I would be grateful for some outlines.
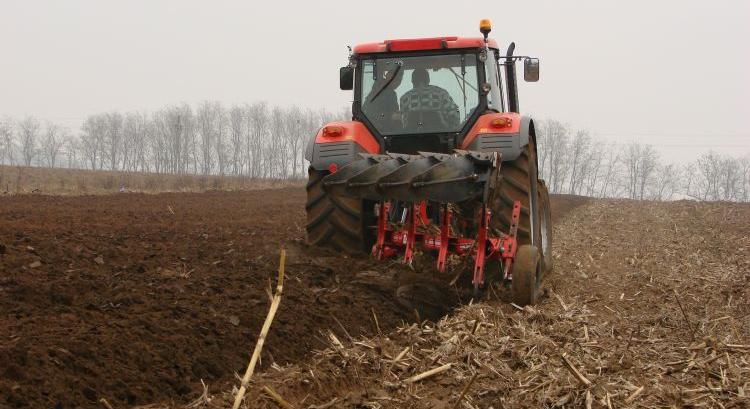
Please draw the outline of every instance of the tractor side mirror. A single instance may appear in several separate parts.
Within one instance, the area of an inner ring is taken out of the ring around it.
[[[539,58],[524,58],[524,80],[527,82],[537,82],[539,79]]]
[[[353,67],[348,66],[340,67],[340,90],[353,90],[353,83],[354,71]]]

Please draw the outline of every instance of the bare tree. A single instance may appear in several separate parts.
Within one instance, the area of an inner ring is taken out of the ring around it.
[[[285,179],[288,171],[288,157],[286,149],[286,130],[284,127],[284,113],[282,107],[274,107],[271,112],[270,124],[272,135],[267,150],[270,161],[271,170],[271,174],[276,174]]]
[[[99,114],[97,115],[91,115],[86,118],[82,127],[82,134],[81,138],[82,148],[82,155],[92,170],[96,170],[101,168],[105,155],[105,142],[108,124],[105,115]]]
[[[560,122],[555,120],[548,120],[546,128],[546,145],[548,150],[549,172],[546,177],[547,177],[550,188],[553,193],[561,193],[567,176],[568,170],[567,162],[569,138],[568,136],[569,132],[567,126]]]
[[[601,180],[602,173],[608,165],[605,161],[605,157],[606,147],[603,141],[597,140],[593,142],[593,143],[586,160],[587,166],[587,172],[583,178],[584,188],[580,193],[589,196],[595,196],[597,192],[597,187]]]
[[[649,198],[653,200],[671,200],[674,195],[678,190],[681,178],[680,169],[677,165],[671,164],[665,165],[657,165],[656,171],[653,178],[650,188]]]
[[[39,120],[31,116],[28,116],[19,123],[20,141],[21,151],[25,166],[30,166],[37,153],[37,141],[40,128]]]
[[[659,155],[652,145],[645,145],[642,150],[642,154],[641,158],[640,167],[639,194],[639,199],[643,200],[647,184],[654,172],[659,162]]]
[[[659,156],[655,149],[650,145],[644,145],[633,142],[626,147],[623,162],[626,171],[628,196],[633,199],[643,199],[646,191],[646,186],[658,163]]]
[[[568,193],[573,194],[579,193],[585,179],[588,168],[589,150],[590,150],[591,138],[587,130],[579,130],[571,141],[569,149],[569,156],[570,177]]]
[[[349,107],[336,111],[301,109],[297,107],[270,106],[263,102],[232,106],[228,111],[217,102],[203,101],[195,110],[188,104],[167,107],[152,113],[126,113],[112,112],[89,115],[84,122],[79,135],[72,136],[55,124],[47,122],[43,128],[33,116],[18,122],[6,117],[0,123],[0,164],[14,164],[17,156],[26,165],[60,166],[60,157],[66,158],[68,167],[181,174],[219,174],[248,175],[255,178],[295,178],[304,174],[305,161],[304,156],[305,144],[325,123],[350,118]],[[708,152],[686,166],[661,163],[658,152],[653,146],[633,143],[624,146],[604,143],[584,129],[571,134],[569,125],[552,119],[536,122],[538,174],[546,179],[551,192],[606,197],[629,197],[635,199],[669,200],[680,192],[701,200],[750,201],[750,156],[740,158]]]
[[[182,133],[181,140],[182,147],[180,148],[181,156],[179,169],[180,173],[188,173],[190,168],[192,167],[192,172],[196,174],[197,164],[197,154],[196,127],[195,116],[191,107],[187,104],[183,104],[180,108],[180,129]]]
[[[737,196],[738,200],[742,202],[746,202],[750,201],[750,155],[740,158],[739,162],[741,177],[740,189]]]
[[[247,139],[245,132],[247,131],[246,120],[246,112],[241,106],[235,105],[230,109],[229,114],[230,136],[232,160],[232,173],[237,176],[241,173],[244,166],[243,153],[245,153],[244,144]]]
[[[617,196],[617,187],[618,185],[617,180],[619,179],[620,173],[619,165],[621,160],[620,151],[619,149],[612,148],[607,151],[605,161],[606,165],[605,170],[603,173],[601,187],[599,191],[599,197],[608,197]]]
[[[11,118],[4,118],[0,123],[0,164],[14,165],[14,152],[15,148],[14,137],[14,124]]]
[[[719,196],[720,171],[720,165],[721,159],[719,155],[713,151],[709,151],[698,158],[695,162],[695,166],[697,179],[692,183],[694,195],[701,200],[718,200]]]
[[[66,131],[57,125],[49,121],[46,125],[46,129],[41,145],[41,151],[45,166],[52,168],[55,167],[58,155],[63,145],[66,135]]]
[[[268,131],[269,124],[268,109],[267,105],[263,102],[259,102],[248,107],[249,113],[249,125],[253,129],[248,134],[248,147],[251,153],[251,157],[248,160],[250,164],[250,175],[255,178],[263,176],[262,169],[265,169],[264,158],[264,146]]]
[[[292,164],[292,177],[298,177],[298,159],[302,160],[303,156],[302,143],[302,127],[303,115],[301,110],[296,105],[286,112],[286,115],[284,123],[285,133],[287,140],[287,144]]]
[[[748,201],[748,194],[750,178],[750,157],[737,158],[719,154],[710,150],[685,167],[686,171],[684,177],[686,194],[699,200]]]
[[[212,154],[214,118],[212,111],[212,107],[210,103],[204,100],[199,106],[197,112],[198,131],[201,141],[201,162],[202,172],[205,176],[210,173],[212,169]]]
[[[221,104],[215,103],[214,109],[215,121],[215,149],[219,175],[225,175],[228,163],[227,135],[228,121],[227,113]]]
[[[739,185],[742,181],[742,172],[739,160],[729,157],[722,157],[720,164],[720,173],[719,177],[720,183],[720,195],[719,200],[730,201],[736,200],[740,189]]]
[[[76,168],[81,166],[78,161],[78,153],[82,151],[82,145],[80,140],[72,135],[68,135],[68,137],[64,139],[64,148],[67,158],[67,168]]]
[[[120,158],[119,156],[122,143],[122,132],[123,116],[118,112],[111,112],[105,115],[106,125],[107,123],[106,132],[106,139],[107,155],[109,160],[110,170],[117,170]]]

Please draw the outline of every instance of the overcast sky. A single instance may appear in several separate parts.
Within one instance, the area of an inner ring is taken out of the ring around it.
[[[503,47],[515,40],[517,53],[541,57],[541,81],[521,86],[521,110],[540,118],[555,118],[616,142],[640,141],[655,144],[668,160],[692,159],[711,147],[723,153],[750,154],[750,0],[683,1],[463,1],[343,1],[309,2],[269,1],[47,0],[0,0],[0,115],[18,117],[32,115],[62,123],[76,131],[87,114],[110,110],[150,110],[182,102],[194,103],[206,99],[230,103],[264,100],[274,103],[337,110],[350,102],[351,94],[338,90],[338,67],[346,63],[346,45],[395,38],[453,35],[476,37],[480,18],[489,18],[494,22],[492,35]]]

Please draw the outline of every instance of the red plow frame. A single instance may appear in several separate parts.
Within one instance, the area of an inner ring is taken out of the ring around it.
[[[471,254],[474,260],[473,278],[472,282],[476,288],[483,285],[485,280],[485,266],[488,261],[501,260],[503,267],[503,279],[510,278],[512,265],[517,251],[517,232],[521,208],[519,200],[514,202],[511,225],[508,233],[495,236],[489,235],[489,227],[491,212],[486,205],[482,206],[476,237],[472,238],[454,234],[451,224],[453,212],[447,204],[440,205],[440,219],[439,234],[435,235],[426,232],[426,227],[432,223],[426,213],[426,201],[411,204],[406,210],[406,225],[389,224],[388,215],[391,203],[383,200],[378,207],[378,216],[376,242],[372,249],[372,255],[379,259],[393,257],[402,251],[404,264],[412,265],[415,247],[418,243],[425,250],[437,253],[436,269],[441,272],[445,271],[449,253],[464,256]]]

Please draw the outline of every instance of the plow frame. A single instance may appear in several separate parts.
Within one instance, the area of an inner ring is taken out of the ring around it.
[[[470,253],[474,260],[472,284],[477,288],[485,284],[485,269],[488,261],[501,261],[503,268],[503,280],[511,279],[511,270],[517,249],[517,232],[521,209],[521,202],[515,201],[513,206],[511,227],[507,233],[502,233],[498,236],[491,236],[489,226],[492,214],[486,205],[482,205],[479,225],[475,237],[466,237],[454,234],[451,223],[454,216],[453,211],[448,204],[440,204],[440,218],[439,235],[428,234],[424,228],[431,224],[425,213],[427,202],[425,201],[410,204],[406,207],[406,224],[389,223],[388,216],[393,204],[389,201],[381,201],[378,205],[378,215],[376,241],[372,248],[372,255],[378,259],[392,258],[403,252],[403,262],[408,265],[413,265],[415,248],[419,244],[424,251],[437,252],[436,269],[440,272],[445,272],[449,255],[468,256]]]

